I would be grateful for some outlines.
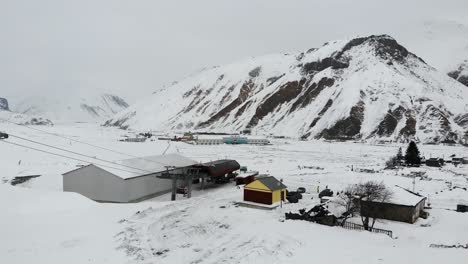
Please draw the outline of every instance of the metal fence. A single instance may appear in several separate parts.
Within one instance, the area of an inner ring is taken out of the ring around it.
[[[344,224],[338,224],[338,226],[339,226],[346,229],[357,230],[365,230],[364,226],[362,225],[357,224],[349,222],[345,222]],[[393,238],[393,232],[389,230],[380,229],[376,228],[371,228],[371,230],[367,230],[374,233],[382,233],[387,235],[392,238]]]

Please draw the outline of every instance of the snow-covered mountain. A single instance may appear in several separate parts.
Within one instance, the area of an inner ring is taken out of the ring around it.
[[[68,91],[67,94],[55,94],[35,95],[19,100],[18,104],[14,105],[13,109],[18,112],[25,114],[42,116],[54,121],[65,122],[100,122],[109,118],[118,112],[128,107],[127,102],[116,95],[86,91]]]
[[[405,140],[412,137],[424,142],[458,141],[468,127],[468,89],[443,73],[439,72],[387,35],[381,35],[329,42],[319,48],[296,54],[279,54],[260,57],[220,67],[211,68],[190,76],[164,89],[158,90],[150,97],[128,108],[105,123],[123,128],[166,130],[196,130],[237,131],[248,128],[257,133],[272,133],[298,137],[336,139],[360,139],[383,138],[394,140]]]
[[[461,83],[468,87],[468,59],[467,59],[459,65],[458,66],[456,69],[448,73],[448,75]]]
[[[53,124],[54,123],[50,120],[39,116],[32,116],[30,115],[13,112],[10,111],[0,110],[0,124],[5,123],[13,122],[22,125],[39,125],[52,126]]]
[[[12,122],[19,124],[26,125],[46,125],[50,126],[54,123],[48,119],[38,116],[23,114],[10,111],[9,106],[8,100],[4,98],[0,98],[0,123],[4,123],[9,121]]]
[[[1,98],[0,96],[0,110],[4,110],[9,111],[9,107],[8,100],[4,98]]]

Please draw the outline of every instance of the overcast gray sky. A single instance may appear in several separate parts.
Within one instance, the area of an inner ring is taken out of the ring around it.
[[[326,41],[359,35],[387,33],[391,35],[410,49],[437,67],[444,68],[468,55],[468,0],[462,0],[288,0],[189,0],[185,1],[127,0],[0,0],[0,96],[16,97],[39,91],[52,92],[74,89],[104,89],[123,96],[131,102],[200,68],[227,63],[247,57],[276,52],[299,51],[322,45]]]

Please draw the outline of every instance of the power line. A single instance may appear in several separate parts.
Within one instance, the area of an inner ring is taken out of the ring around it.
[[[97,160],[109,163],[123,167],[138,170],[149,173],[151,173],[153,172],[142,169],[130,166],[125,165],[110,161],[91,156],[72,151],[46,144],[36,141],[28,139],[10,134],[9,134],[11,137],[30,142],[40,145],[48,147],[62,151],[81,156]]]
[[[118,151],[103,147],[99,146],[93,144],[78,140],[68,137],[54,133],[53,133],[43,130],[31,127],[27,125],[24,125],[17,123],[1,118],[0,119],[1,120],[19,126],[28,128],[29,129],[37,131],[54,136],[68,140],[83,144],[94,147],[100,149],[108,151],[125,156],[139,159],[154,163],[156,163],[165,166],[170,166],[170,164],[166,164],[161,162],[159,162],[152,160],[147,159],[133,155],[132,155]]]
[[[30,149],[41,152],[65,158],[82,162],[89,163],[88,161],[63,155],[35,148],[19,144],[11,142],[1,140],[0,142],[18,146],[25,148]],[[100,166],[114,169],[127,172],[134,173],[138,173],[140,172],[131,171],[123,169],[110,166],[106,165],[99,164],[97,163],[92,163],[99,166]]]

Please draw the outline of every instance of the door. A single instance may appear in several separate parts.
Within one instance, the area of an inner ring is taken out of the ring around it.
[[[271,205],[272,203],[272,193],[270,192],[263,192],[246,189],[244,189],[244,200],[247,201],[264,204]]]

